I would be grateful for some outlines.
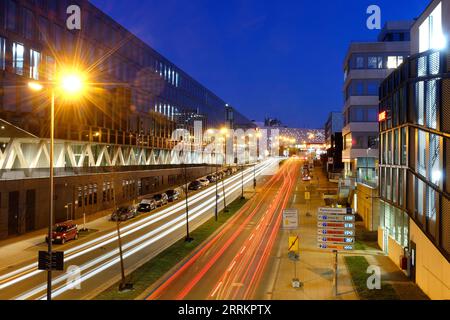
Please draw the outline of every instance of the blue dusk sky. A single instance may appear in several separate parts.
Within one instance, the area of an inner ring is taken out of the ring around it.
[[[367,7],[374,4],[381,6],[383,23],[389,20],[406,20],[418,17],[429,4],[430,0],[270,0],[230,0],[226,1],[206,0],[90,0],[94,4],[231,105],[235,107],[250,119],[262,121],[266,117],[276,117],[291,127],[322,128],[330,111],[341,111],[343,106],[342,88],[343,82],[343,61],[350,41],[375,41],[379,31],[366,29]]]

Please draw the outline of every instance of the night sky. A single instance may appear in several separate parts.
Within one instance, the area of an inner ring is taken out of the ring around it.
[[[291,127],[322,128],[330,111],[342,111],[343,61],[350,41],[375,41],[379,31],[366,29],[366,8],[374,3],[381,7],[383,24],[388,20],[403,20],[418,17],[428,4],[429,0],[282,0],[277,1],[251,0],[231,0],[225,1],[204,0],[90,0],[97,6],[220,97],[235,107],[250,119],[262,121],[266,116],[276,117]]]

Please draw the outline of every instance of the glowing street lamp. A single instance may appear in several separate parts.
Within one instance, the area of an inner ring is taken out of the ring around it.
[[[66,96],[73,97],[81,94],[83,87],[83,83],[84,81],[80,74],[75,72],[68,72],[66,73],[62,73],[58,81],[46,83],[42,83],[34,81],[28,83],[28,88],[33,91],[41,91],[48,89],[51,95],[50,126],[50,142],[49,167],[50,173],[49,177],[50,187],[50,205],[48,225],[48,256],[50,263],[47,273],[47,301],[52,300],[52,270],[51,266],[52,256],[52,240],[54,213],[54,144],[55,122],[55,91],[59,91]]]

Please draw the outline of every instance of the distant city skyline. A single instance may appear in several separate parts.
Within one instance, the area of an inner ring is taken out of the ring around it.
[[[287,1],[280,5],[275,2],[248,1],[208,2],[197,0],[187,2],[172,0],[162,2],[155,0],[144,1],[132,0],[90,0],[96,5],[183,69],[187,71],[200,82],[235,107],[250,119],[260,121],[275,115],[284,123],[290,127],[321,128],[330,111],[342,111],[343,61],[350,41],[375,41],[379,31],[366,29],[367,7],[373,4],[380,5],[382,12],[382,21],[412,19],[420,15],[429,2],[428,0],[382,0],[374,1],[358,0],[340,1],[318,0],[313,2],[305,1]],[[134,8],[131,13],[128,8]]]

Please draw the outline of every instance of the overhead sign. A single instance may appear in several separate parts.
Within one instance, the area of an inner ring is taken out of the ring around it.
[[[287,230],[293,230],[298,229],[299,225],[298,216],[298,210],[296,209],[287,209],[283,211],[283,228]]]
[[[322,207],[318,209],[318,213],[321,214],[331,214],[336,215],[341,214],[345,215],[352,214],[354,213],[352,208],[334,208],[326,207]]]

